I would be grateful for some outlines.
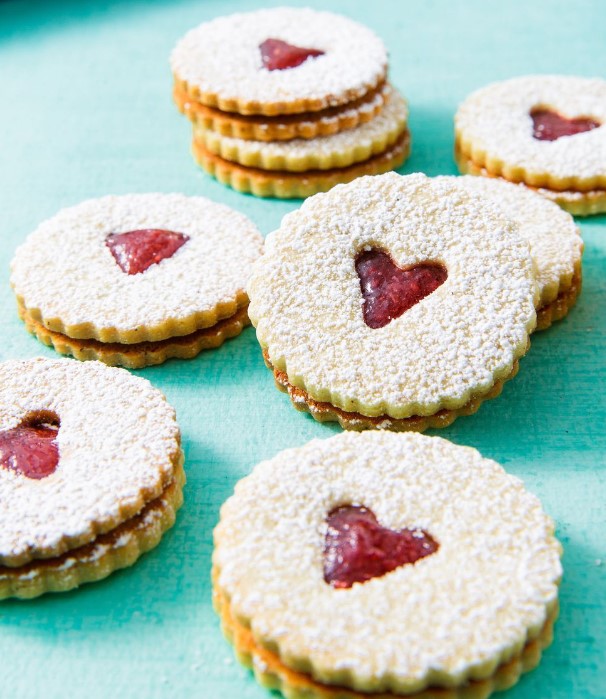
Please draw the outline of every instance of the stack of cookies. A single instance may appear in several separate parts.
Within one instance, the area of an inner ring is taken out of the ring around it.
[[[407,126],[408,108],[402,96],[387,82],[387,54],[383,43],[371,30],[345,17],[309,9],[275,8],[217,18],[190,31],[178,43],[170,59],[175,80],[174,97],[179,109],[193,121],[193,150],[195,159],[208,173],[239,191],[282,198],[307,197],[363,175],[380,174],[399,167],[410,153],[410,136]]]

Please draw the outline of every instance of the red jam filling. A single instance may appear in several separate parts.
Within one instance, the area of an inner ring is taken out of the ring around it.
[[[404,270],[396,266],[389,255],[379,250],[371,250],[358,256],[355,265],[359,278],[364,301],[363,314],[365,323],[373,329],[383,327],[437,289],[447,279],[447,271],[442,265],[430,263],[419,264]]]
[[[121,233],[112,233],[106,237],[106,244],[122,271],[130,275],[138,274],[145,271],[151,266],[171,257],[177,250],[189,240],[189,236],[181,233],[160,229],[142,229]]]
[[[269,71],[294,68],[300,65],[310,57],[317,57],[322,55],[326,52],[317,49],[297,47],[279,39],[269,38],[259,44],[263,65]]]
[[[396,531],[385,528],[378,524],[376,517],[372,511],[362,506],[346,505],[337,508],[330,512],[327,519],[328,528],[325,539],[324,558],[324,580],[336,588],[350,588],[356,582],[361,583],[383,575],[403,565],[410,564],[437,551],[439,544],[425,531],[418,529],[404,529]]]
[[[26,417],[21,424],[9,430],[0,433],[0,467],[8,469],[32,479],[42,479],[50,475],[56,470],[59,459],[58,445],[56,440],[59,429],[59,418],[53,413],[42,411]]]
[[[531,117],[533,121],[533,137],[538,140],[549,141],[553,141],[565,136],[571,136],[598,128],[602,124],[592,119],[584,117],[568,119],[555,112],[545,109],[540,109],[532,112]]]

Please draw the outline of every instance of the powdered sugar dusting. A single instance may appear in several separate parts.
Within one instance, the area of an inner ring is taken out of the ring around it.
[[[295,139],[288,141],[265,142],[228,137],[206,129],[195,128],[195,136],[209,149],[227,159],[258,167],[274,169],[304,169],[342,167],[367,158],[383,150],[396,140],[406,127],[408,112],[406,101],[394,90],[392,96],[380,114],[368,122],[354,128],[336,134],[310,139]]]
[[[464,190],[474,192],[490,198],[491,203],[501,208],[504,214],[518,224],[520,235],[528,241],[536,269],[536,275],[540,295],[539,306],[546,305],[555,299],[562,284],[570,285],[575,270],[580,264],[583,246],[579,230],[571,215],[562,210],[556,205],[522,185],[516,185],[500,179],[466,176],[457,178],[446,178],[461,186]]]
[[[281,228],[266,238],[266,254],[255,266],[248,289],[251,302],[248,312],[273,366],[287,373],[290,384],[304,389],[313,400],[329,402],[344,410],[372,416],[385,414],[397,418],[413,415],[429,415],[441,408],[460,408],[474,394],[482,394],[511,372],[515,360],[526,352],[528,333],[535,325],[534,301],[536,289],[528,244],[516,235],[515,226],[483,199],[463,192],[454,182],[432,180],[420,174],[403,177],[393,173],[360,179],[308,199],[299,210],[284,217]],[[436,291],[381,329],[370,329],[361,316],[363,300],[354,263],[359,251],[375,247],[387,251],[402,269],[423,262],[439,262],[448,269],[448,278]]]
[[[60,319],[65,326],[91,323],[99,330],[116,327],[120,332],[133,331],[144,326],[157,327],[170,318],[183,319],[205,311],[210,312],[220,304],[233,302],[243,291],[253,263],[261,253],[263,240],[255,225],[242,214],[202,197],[188,197],[178,194],[135,194],[90,200],[63,210],[39,226],[17,250],[11,268],[11,282],[17,295],[28,309],[39,309],[43,319]],[[173,256],[153,265],[142,274],[130,275],[123,273],[105,243],[108,234],[148,228],[160,228],[182,233],[190,238]]]
[[[462,151],[480,166],[486,164],[497,174],[504,170],[516,168],[523,171],[525,183],[536,185],[547,185],[546,174],[559,189],[569,189],[575,186],[606,187],[606,80],[550,75],[538,75],[517,78],[489,85],[472,94],[461,105],[455,117],[455,128]],[[584,133],[562,137],[554,141],[541,141],[534,138],[531,111],[539,107],[549,108],[568,118],[592,117],[604,126]]]
[[[218,587],[228,595],[235,616],[248,622],[257,638],[276,647],[284,664],[311,666],[315,679],[336,682],[338,670],[349,670],[352,685],[372,686],[372,691],[403,690],[435,676],[461,682],[475,670],[509,655],[538,633],[557,597],[557,583],[561,575],[560,546],[553,534],[554,526],[536,498],[525,490],[522,483],[473,449],[456,446],[440,438],[375,432],[342,434],[285,451],[255,467],[252,474],[238,483],[233,496],[222,506],[220,522],[215,531],[214,564],[219,572]],[[343,504],[361,504],[372,509],[381,525],[394,529],[421,527],[440,543],[435,554],[347,590],[337,590],[323,581],[323,552],[327,513]]]
[[[343,16],[304,8],[280,7],[219,17],[188,32],[178,43],[171,56],[171,68],[177,77],[205,93],[217,94],[222,99],[265,103],[292,103],[302,99],[320,100],[327,106],[341,104],[360,96],[377,85],[387,73],[387,55],[383,43],[371,30]],[[267,38],[278,38],[296,46],[321,49],[325,55],[307,60],[295,69],[270,71],[263,68],[259,46]]]
[[[96,362],[81,363],[71,360],[38,359],[0,363],[0,432],[13,428],[31,411],[48,410],[57,414],[60,421],[58,437],[59,465],[52,475],[40,480],[34,480],[0,467],[0,564],[20,565],[31,559],[61,554],[75,542],[80,545],[92,540],[98,531],[106,531],[138,512],[146,502],[158,496],[173,477],[173,465],[179,450],[179,433],[174,411],[162,394],[146,380]]]

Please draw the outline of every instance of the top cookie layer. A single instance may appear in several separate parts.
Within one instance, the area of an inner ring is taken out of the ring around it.
[[[222,507],[221,520],[216,529],[214,563],[218,571],[218,586],[230,599],[231,608],[261,642],[277,652],[284,663],[323,682],[350,686],[368,692],[415,692],[429,685],[459,685],[467,679],[491,676],[499,663],[520,652],[528,638],[537,636],[557,598],[557,584],[561,574],[560,547],[553,534],[553,522],[545,515],[537,498],[526,491],[520,481],[471,448],[456,446],[441,438],[374,432],[342,434],[285,451],[255,467],[252,474],[238,483],[233,496]],[[429,533],[440,545],[436,553],[348,589],[335,589],[323,580],[323,554],[328,512],[347,503],[371,508],[381,525],[394,530],[419,528]]]
[[[57,415],[60,424],[57,438],[59,461],[55,472],[37,481],[0,465],[0,565],[21,565],[32,559],[59,555],[65,551],[92,541],[98,534],[109,530],[138,513],[146,503],[158,497],[174,477],[174,467],[180,456],[180,437],[174,411],[162,394],[146,380],[96,362],[81,363],[71,360],[38,359],[0,363],[0,433],[18,427],[31,412],[48,411]]]
[[[363,95],[385,79],[387,70],[387,53],[382,41],[369,29],[343,16],[304,8],[281,7],[219,17],[188,32],[178,43],[171,56],[171,66],[176,79],[194,98],[207,105],[245,114],[257,113],[271,115],[314,111],[346,103]],[[323,51],[324,55],[308,59],[296,68],[270,71],[263,66],[259,45],[269,38],[279,39],[295,46]]]
[[[75,338],[94,338],[104,342],[132,343],[185,335],[230,316],[247,303],[245,287],[253,262],[261,255],[263,240],[253,223],[245,216],[227,207],[201,197],[188,197],[178,194],[138,194],[94,199],[61,211],[38,227],[17,250],[11,266],[11,282],[18,299],[36,319],[50,329]],[[172,255],[139,274],[126,274],[118,265],[106,243],[109,234],[127,232],[141,229],[164,229],[184,234],[190,238]]]
[[[606,80],[563,76],[541,75],[521,77],[488,85],[469,96],[460,106],[455,117],[455,128],[458,146],[463,154],[479,166],[485,166],[492,174],[501,175],[512,181],[522,181],[529,185],[560,190],[577,189],[585,190],[606,188]],[[603,125],[598,128],[571,136],[564,136],[552,141],[540,140],[533,137],[533,124],[531,113],[538,109],[549,109],[568,119],[590,117]]]
[[[496,178],[465,176],[445,178],[461,187],[465,191],[474,192],[489,198],[492,206],[500,208],[506,216],[518,224],[520,235],[528,241],[536,269],[536,277],[539,290],[538,308],[548,304],[555,300],[560,292],[570,287],[574,273],[580,267],[583,244],[579,230],[571,215],[552,202],[522,185],[518,185]]]
[[[281,228],[266,239],[266,254],[257,262],[248,288],[251,300],[249,314],[273,366],[287,373],[289,382],[305,390],[313,400],[326,401],[342,409],[371,416],[386,415],[396,418],[434,414],[438,409],[462,407],[473,395],[483,395],[499,380],[509,375],[516,359],[526,352],[529,331],[535,326],[534,300],[536,289],[528,244],[517,236],[514,225],[481,199],[464,193],[454,182],[432,180],[420,174],[404,177],[393,173],[360,179],[308,199],[299,210],[284,217]],[[445,265],[449,277],[434,292],[382,328],[371,328],[363,321],[363,299],[355,263],[357,256],[370,247],[387,252],[401,269],[428,262]]]

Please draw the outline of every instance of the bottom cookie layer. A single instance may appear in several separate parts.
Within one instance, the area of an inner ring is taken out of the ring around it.
[[[576,216],[587,216],[606,212],[606,190],[572,191],[574,190],[560,191],[534,187],[523,183],[530,189],[555,202],[563,209]],[[491,173],[484,167],[471,160],[455,149],[455,160],[461,174],[465,174],[489,177],[501,177]]]
[[[315,681],[311,676],[291,669],[282,663],[278,655],[264,648],[256,642],[251,631],[234,618],[228,601],[224,594],[213,586],[213,600],[215,608],[220,617],[223,633],[234,648],[236,656],[241,663],[253,671],[258,682],[266,688],[279,691],[288,699],[393,699],[404,696],[414,699],[485,699],[495,692],[505,690],[515,685],[523,674],[533,669],[539,664],[543,650],[551,644],[553,637],[553,626],[557,617],[557,606],[549,615],[538,637],[526,643],[520,654],[499,666],[492,676],[481,680],[472,680],[459,687],[450,688],[436,687],[405,695],[397,695],[390,692],[366,693],[342,687],[328,685]]]
[[[273,371],[276,385],[278,389],[288,394],[294,407],[300,411],[310,413],[313,418],[320,422],[338,422],[343,429],[358,431],[370,429],[381,429],[395,431],[413,431],[422,432],[431,428],[441,428],[449,426],[460,416],[474,414],[485,400],[497,397],[501,392],[505,382],[515,377],[519,368],[519,362],[516,361],[510,374],[502,380],[497,381],[487,393],[473,398],[461,408],[455,409],[443,409],[430,416],[413,416],[406,418],[393,418],[387,415],[371,417],[354,412],[347,412],[338,408],[327,402],[314,401],[304,390],[294,386],[289,382],[286,373],[274,368],[265,350],[263,354],[267,367]]]
[[[534,332],[547,329],[554,323],[564,318],[575,304],[582,287],[582,274],[580,265],[575,270],[570,287],[560,293],[554,301],[538,309],[537,310],[537,324]]]
[[[386,151],[367,160],[347,167],[324,170],[311,170],[303,172],[269,171],[240,165],[213,154],[194,140],[193,145],[194,158],[200,166],[222,183],[227,185],[238,191],[262,197],[291,198],[305,198],[317,193],[327,191],[337,184],[350,182],[360,176],[382,174],[401,166],[410,153],[410,133],[406,130],[397,142]]]
[[[231,317],[220,321],[211,327],[198,330],[190,334],[158,341],[149,341],[131,344],[105,343],[92,339],[75,339],[48,329],[32,318],[27,309],[19,303],[18,311],[28,330],[47,346],[51,346],[59,353],[72,356],[80,360],[99,360],[106,364],[134,369],[160,364],[171,358],[189,359],[198,355],[202,350],[220,347],[226,340],[239,335],[246,326],[250,324],[246,307],[240,309]]]
[[[11,597],[26,599],[36,597],[48,592],[65,592],[84,584],[102,579],[119,569],[131,566],[144,553],[157,546],[165,532],[174,525],[177,510],[181,507],[183,500],[182,488],[185,483],[185,476],[182,465],[184,460],[182,454],[174,479],[166,488],[160,497],[149,503],[139,514],[110,531],[97,537],[94,541],[55,558],[36,560],[16,568],[0,566],[0,599]]]

